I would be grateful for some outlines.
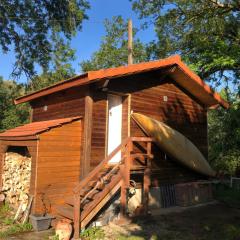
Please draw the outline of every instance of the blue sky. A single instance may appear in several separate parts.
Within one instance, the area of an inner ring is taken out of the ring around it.
[[[136,14],[132,11],[131,4],[128,0],[90,0],[91,9],[87,11],[89,18],[90,19],[83,22],[83,27],[82,31],[77,34],[72,40],[71,44],[72,48],[76,49],[76,60],[72,64],[76,72],[76,73],[80,73],[80,69],[79,62],[83,60],[89,59],[93,52],[98,49],[101,41],[101,39],[105,32],[103,24],[103,20],[106,18],[111,18],[112,16],[121,15],[126,19],[131,18],[133,22],[134,27],[140,27],[141,23]],[[9,79],[12,69],[14,61],[14,52],[10,52],[4,56],[1,52],[0,55],[0,76],[4,76],[4,79]],[[153,28],[149,28],[148,30],[140,31],[137,36],[144,42],[147,42],[154,39],[155,36]],[[25,75],[20,77],[20,82],[26,81]]]

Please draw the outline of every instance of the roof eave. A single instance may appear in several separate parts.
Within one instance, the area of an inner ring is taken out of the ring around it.
[[[136,64],[114,68],[104,69],[96,71],[91,71],[86,73],[69,79],[48,87],[22,97],[18,98],[14,100],[15,104],[18,104],[31,101],[37,98],[45,96],[62,90],[81,85],[89,84],[95,82],[99,80],[117,78],[121,76],[126,76],[162,68],[173,65],[177,65],[180,69],[200,87],[215,100],[210,102],[212,102],[205,105],[209,107],[218,104],[225,108],[229,108],[229,103],[222,99],[220,95],[212,90],[199,76],[192,71],[181,61],[181,57],[178,55],[176,55],[162,60],[144,63],[141,63],[141,65]]]
[[[22,140],[26,141],[30,141],[32,140],[34,141],[39,139],[37,135],[31,135],[29,136],[9,136],[3,137],[5,136],[0,137],[0,140],[5,141],[24,141]]]
[[[63,90],[76,86],[83,84],[86,80],[87,83],[88,77],[88,73],[84,73],[84,74],[72,77],[72,78],[62,81],[50,86],[39,90],[21,97],[15,99],[14,101],[15,105],[17,105],[23,103],[28,102],[37,98],[45,96],[55,92]]]
[[[216,92],[208,85],[194,72],[188,67],[180,60],[177,63],[179,68],[189,77],[194,80],[196,84],[197,84],[205,90],[209,95],[213,97],[213,98],[216,102],[215,103],[208,106],[209,107],[213,106],[217,104],[220,104],[223,108],[228,109],[230,106],[228,102],[226,101]]]

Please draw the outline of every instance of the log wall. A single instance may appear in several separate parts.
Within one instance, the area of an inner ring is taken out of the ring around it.
[[[123,139],[128,136],[128,127],[130,127],[130,132],[131,136],[143,136],[144,134],[138,126],[132,121],[128,122],[128,111],[139,112],[166,123],[180,132],[190,139],[200,150],[206,157],[208,152],[207,133],[207,114],[205,109],[191,94],[182,89],[171,79],[165,76],[163,80],[160,72],[152,72],[147,74],[143,74],[111,80],[108,85],[109,91],[125,94],[130,94],[131,97],[123,96],[123,126],[122,135]],[[39,121],[65,117],[77,116],[81,115],[84,116],[85,104],[84,98],[87,87],[81,86],[50,95],[32,103],[33,108],[33,121]],[[93,100],[92,131],[90,155],[91,156],[90,169],[93,169],[99,162],[103,160],[107,152],[107,132],[108,112],[107,93],[93,88],[92,92]],[[156,174],[161,181],[168,181],[173,175],[177,179],[191,179],[199,176],[187,170],[173,161],[155,146],[155,156],[159,156],[154,160],[154,166],[158,172]],[[48,105],[48,110],[44,112],[44,106]]]
[[[92,132],[91,165],[91,169],[92,169],[98,165],[106,156],[107,152],[108,130],[107,132],[108,126],[108,106],[107,93],[97,91],[93,93],[94,98],[93,99],[93,105]],[[128,135],[128,130],[129,124],[128,120],[128,115],[129,97],[127,96],[122,96],[122,140],[124,140]]]
[[[54,128],[47,132],[42,133],[40,136],[38,151],[36,178],[36,191],[35,195],[36,199],[33,209],[33,212],[38,213],[43,211],[41,199],[44,193],[44,200],[48,209],[50,208],[53,214],[55,211],[55,206],[63,202],[65,197],[71,195],[76,182],[78,182],[80,177],[81,165],[80,163],[82,135],[81,126],[81,120],[79,120],[59,127]]]
[[[130,107],[131,111],[144,114],[148,116],[164,122],[180,132],[191,140],[207,158],[208,154],[207,129],[207,110],[197,102],[197,100],[192,97],[191,94],[186,92],[171,79],[167,78],[161,80],[161,76],[154,74],[140,74],[135,76],[112,80],[109,84],[109,88],[113,91],[117,91],[131,94],[131,100]],[[203,177],[184,167],[179,164],[162,152],[158,147],[154,146],[153,151],[155,157],[152,165],[153,175],[153,184],[157,185],[164,182],[172,182],[187,181],[201,178]],[[131,120],[130,131],[132,136],[146,136],[143,132],[136,124],[133,120]]]
[[[93,108],[92,127],[92,131],[91,152],[91,161],[90,165],[92,170],[99,162],[100,162],[105,158],[106,152],[107,130],[107,95],[104,93],[99,92],[95,91],[97,92],[93,92]]]
[[[63,118],[79,116],[84,116],[85,104],[84,99],[87,87],[83,86],[81,87],[71,88],[67,90],[55,93],[41,98],[33,101],[31,105],[33,109],[32,116],[32,122],[39,121],[43,121],[56,119]]]

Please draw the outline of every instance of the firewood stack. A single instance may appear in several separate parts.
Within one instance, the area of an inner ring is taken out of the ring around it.
[[[7,152],[5,158],[5,162],[4,162],[2,179],[3,183],[2,188],[2,192],[5,194],[6,198],[5,200],[14,208],[17,209],[21,202],[23,202],[23,205],[27,206],[28,200],[28,195],[30,186],[31,166],[31,158],[12,152]]]

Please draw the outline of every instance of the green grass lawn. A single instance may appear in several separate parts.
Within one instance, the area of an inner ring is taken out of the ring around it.
[[[240,191],[239,189],[231,188],[227,185],[221,184],[216,184],[214,188],[214,196],[216,199],[225,203],[231,207],[238,208],[240,209]]]
[[[22,223],[14,223],[13,218],[13,212],[9,205],[7,204],[5,204],[0,207],[0,239],[7,239],[7,237],[8,237],[15,234],[32,230],[32,227],[30,223],[20,224]]]

